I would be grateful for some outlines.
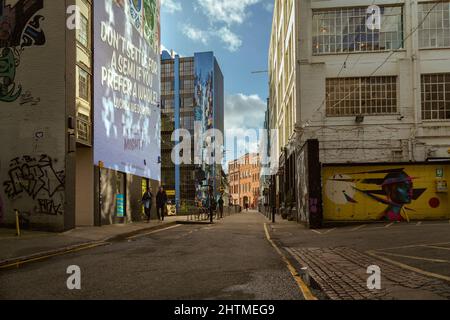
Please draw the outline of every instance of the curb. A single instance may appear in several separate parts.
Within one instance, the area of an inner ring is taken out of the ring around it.
[[[141,233],[150,231],[163,229],[179,224],[184,224],[180,221],[175,221],[167,223],[137,230],[126,232],[116,235],[105,238],[101,240],[84,242],[77,244],[55,249],[36,253],[25,256],[0,260],[0,270],[19,266],[25,263],[48,258],[55,256],[62,255],[70,252],[83,250],[100,246],[103,246],[115,241],[120,241],[132,236],[137,235]]]

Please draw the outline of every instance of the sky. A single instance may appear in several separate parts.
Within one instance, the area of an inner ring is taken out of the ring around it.
[[[263,127],[264,118],[268,93],[268,73],[253,74],[254,71],[267,71],[268,53],[274,0],[161,0],[161,40],[163,49],[173,50],[181,56],[191,56],[196,52],[213,51],[224,75],[225,85],[225,128],[240,136],[248,129],[258,129]],[[236,152],[231,141],[227,138],[227,160],[231,160],[247,151],[256,152],[256,143],[251,144],[250,150],[246,150],[241,142]]]

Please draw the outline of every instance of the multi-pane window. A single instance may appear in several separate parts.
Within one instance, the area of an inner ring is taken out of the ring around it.
[[[83,14],[80,14],[79,24],[79,28],[76,33],[77,39],[80,44],[86,48],[89,46],[89,38],[90,30],[88,20]]]
[[[90,75],[84,70],[78,67],[78,82],[79,88],[78,93],[78,97],[85,100],[85,101],[89,101],[90,89]]]
[[[174,77],[173,62],[171,61],[167,62],[163,62],[161,65],[161,76],[164,77]]]
[[[345,8],[326,10],[317,10],[313,11],[313,54],[321,54],[351,52],[379,51],[400,49],[403,48],[403,10],[401,6],[395,6],[389,7],[381,7],[382,21],[380,30],[370,30],[367,26],[367,21],[369,17],[367,13],[367,7],[357,8]]]
[[[180,64],[180,76],[185,76],[194,75],[194,61],[192,60],[182,60]]]
[[[175,109],[174,108],[174,100],[172,99],[162,99],[161,108],[162,109],[167,111]]]
[[[193,97],[189,97],[187,98],[183,98],[182,101],[182,108],[192,108],[194,105],[194,99]]]
[[[194,90],[194,80],[189,79],[187,80],[182,80],[181,83],[181,90],[187,92],[193,92]]]
[[[397,78],[394,76],[384,76],[382,77],[341,78],[332,78],[326,80],[326,110],[327,116],[342,116],[365,115],[371,115],[392,114],[397,112]]]
[[[419,21],[423,21],[419,29],[419,44],[420,48],[433,48],[450,47],[450,1],[438,3],[434,2],[428,3],[419,3]]]
[[[422,115],[423,120],[446,120],[450,119],[450,72],[445,74],[426,74],[422,75]]]
[[[166,95],[173,94],[174,89],[173,82],[171,81],[164,81],[162,82],[161,83],[161,93],[162,95]]]

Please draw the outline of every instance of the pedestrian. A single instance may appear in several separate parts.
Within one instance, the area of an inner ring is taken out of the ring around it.
[[[149,224],[151,217],[151,211],[153,203],[153,196],[152,192],[151,187],[148,187],[146,191],[143,195],[142,199],[142,203],[144,207],[145,214],[147,217],[147,221]]]
[[[224,206],[224,201],[222,196],[221,195],[218,201],[219,207],[220,216],[221,220],[223,218]]]
[[[163,187],[161,186],[159,189],[159,190],[156,197],[157,213],[158,217],[160,221],[164,221],[165,209],[167,202],[167,195]]]

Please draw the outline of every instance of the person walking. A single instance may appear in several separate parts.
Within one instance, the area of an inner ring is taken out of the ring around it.
[[[164,221],[165,209],[167,202],[167,195],[163,187],[161,186],[159,189],[159,190],[156,197],[157,213],[158,217],[160,221]]]
[[[218,201],[219,209],[220,216],[221,220],[223,218],[224,206],[224,201],[222,196],[221,195]]]
[[[152,191],[150,187],[148,187],[146,191],[143,195],[142,199],[142,203],[144,207],[145,214],[147,217],[147,222],[150,223],[151,215],[151,211],[153,203],[153,196]]]

